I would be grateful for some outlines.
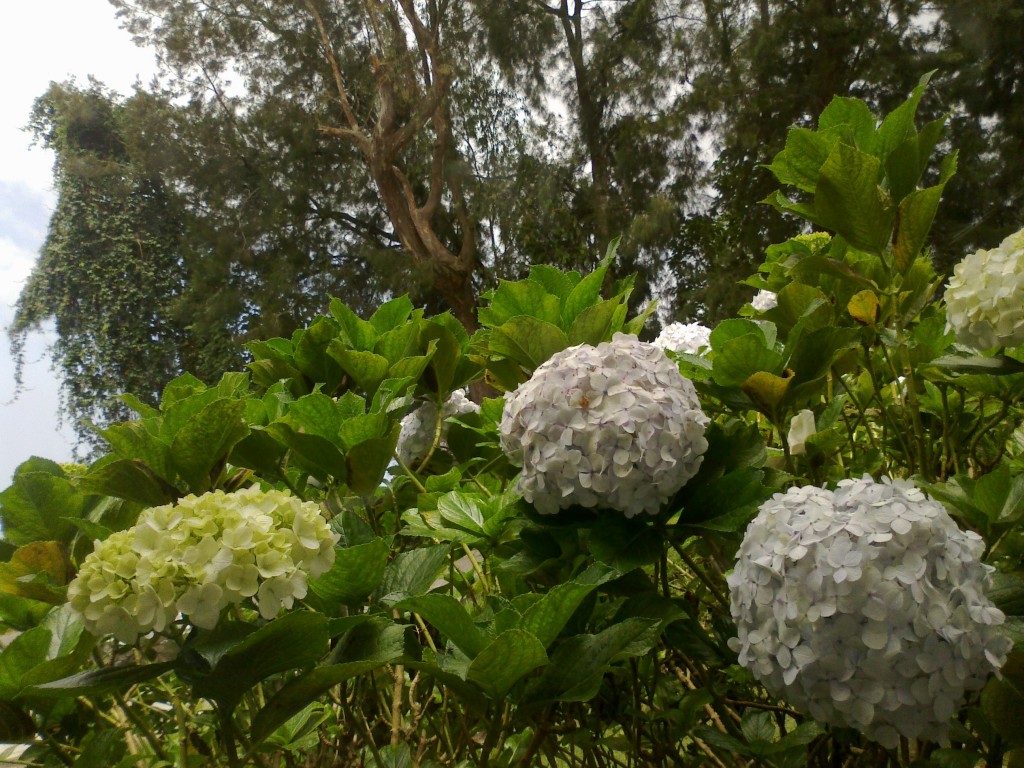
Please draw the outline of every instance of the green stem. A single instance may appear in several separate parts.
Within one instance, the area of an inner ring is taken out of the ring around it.
[[[719,604],[727,610],[729,609],[729,602],[707,575],[696,563],[674,540],[671,545],[690,569],[706,587]]]

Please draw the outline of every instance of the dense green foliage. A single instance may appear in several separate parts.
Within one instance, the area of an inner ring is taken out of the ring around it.
[[[825,727],[768,693],[736,659],[725,578],[745,528],[763,501],[782,488],[870,475],[912,478],[985,542],[985,558],[996,570],[991,598],[1007,616],[1004,632],[1024,643],[1024,348],[979,352],[953,343],[927,243],[940,198],[957,170],[954,151],[933,162],[944,124],[918,120],[924,82],[881,121],[861,100],[834,98],[812,128],[791,130],[770,168],[785,188],[768,198],[775,209],[803,220],[817,231],[773,245],[749,284],[776,292],[777,307],[717,322],[706,355],[670,355],[695,383],[710,423],[701,469],[655,514],[627,518],[615,510],[573,507],[542,516],[516,492],[516,472],[499,443],[504,398],[562,349],[643,331],[647,315],[630,316],[634,281],[609,279],[610,258],[586,275],[542,264],[484,294],[472,333],[450,313],[428,314],[403,295],[362,314],[338,300],[301,331],[251,343],[248,371],[228,373],[211,387],[188,373],[169,382],[154,405],[126,396],[137,417],[101,431],[109,453],[85,468],[30,458],[0,497],[4,536],[0,574],[0,621],[14,638],[0,650],[0,737],[28,743],[31,765],[89,765],[648,766],[1013,766],[1024,751],[1018,717],[1024,702],[1024,647],[1013,651],[1000,677],[964,702],[951,722],[950,746],[906,740],[888,751],[848,728]],[[67,585],[93,549],[131,526],[141,510],[196,494],[273,486],[319,505],[338,539],[333,564],[290,609],[266,619],[245,600],[224,609],[215,628],[200,629],[181,616],[131,645],[86,633],[82,616],[66,604]],[[392,462],[405,414],[425,402],[437,404],[482,377],[500,393],[451,423],[436,422],[431,450],[414,466]],[[802,410],[813,415],[813,432],[797,451],[789,426]]]
[[[938,216],[932,248],[943,270],[972,248],[991,245],[1021,225],[1021,55],[1016,34],[1024,9],[1019,0],[908,2],[665,0],[458,3],[339,0],[294,3],[115,0],[127,28],[163,55],[161,84],[123,99],[94,87],[56,86],[38,104],[32,129],[58,156],[55,179],[61,199],[44,256],[22,299],[15,339],[51,315],[58,320],[57,358],[70,414],[105,421],[121,413],[112,396],[134,390],[148,402],[172,374],[186,369],[210,383],[240,360],[245,340],[290,333],[324,310],[331,295],[366,313],[400,292],[432,311],[450,310],[471,330],[478,296],[502,277],[522,276],[532,262],[585,270],[621,235],[617,273],[638,275],[632,306],[657,295],[667,316],[714,321],[730,316],[748,297],[736,283],[753,270],[769,244],[797,234],[795,223],[759,203],[773,188],[768,165],[792,124],[806,126],[835,93],[856,96],[883,112],[896,104],[925,71],[937,71],[920,109],[927,120],[949,112],[949,141],[961,149],[960,168]],[[118,336],[124,325],[109,321],[119,309],[83,310],[101,290],[142,308],[151,319],[152,349]],[[63,138],[85,102],[102,114],[102,143],[77,145]],[[157,278],[101,272],[98,264],[124,262]],[[126,250],[139,234],[148,267]],[[103,180],[94,173],[101,166],[116,174]]]

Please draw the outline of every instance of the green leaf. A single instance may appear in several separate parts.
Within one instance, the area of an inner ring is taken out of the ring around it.
[[[776,726],[769,712],[748,710],[744,714],[740,723],[740,729],[748,743],[753,744],[759,743],[768,744],[776,740],[777,734]]]
[[[513,318],[525,316],[557,326],[561,320],[561,301],[557,296],[551,295],[541,283],[530,280],[526,280],[514,282],[501,280],[493,294],[489,305],[479,309],[479,320],[482,325],[492,327],[503,325]]]
[[[1011,478],[1009,465],[1003,463],[995,470],[978,479],[974,489],[974,501],[988,516],[992,523],[1012,523],[1018,521],[1024,514],[1024,474]]]
[[[614,332],[621,328],[626,316],[627,306],[617,299],[610,299],[583,309],[571,324],[568,334],[569,345],[586,344],[594,346],[602,342],[610,341]]]
[[[171,450],[169,444],[162,441],[150,428],[159,429],[154,420],[124,422],[99,431],[101,435],[111,447],[113,453],[122,458],[142,461],[157,476],[168,483],[173,485],[177,479],[171,467]]]
[[[357,494],[366,495],[373,493],[380,485],[394,454],[401,428],[400,422],[392,425],[391,433],[383,437],[367,439],[356,445],[346,454],[347,482],[350,489]]]
[[[399,554],[386,568],[379,591],[380,602],[390,606],[408,597],[426,594],[448,561],[450,547],[447,543],[429,547],[423,547]]]
[[[591,528],[588,543],[591,552],[598,561],[611,566],[623,574],[642,566],[649,565],[659,560],[662,554],[664,543],[656,531],[642,520],[625,518],[618,514],[606,516],[596,525]]]
[[[528,316],[517,316],[497,327],[492,329],[490,336],[490,348],[491,352],[511,359],[530,370],[534,370],[556,353],[570,346],[569,339],[561,329],[551,323]]]
[[[269,700],[264,708],[258,712],[252,723],[252,741],[254,745],[261,742],[287,720],[334,687],[347,680],[370,672],[401,657],[403,653],[405,629],[400,625],[389,624],[380,629],[374,628],[376,642],[364,644],[356,650],[367,652],[361,656],[354,654],[347,656],[344,661],[316,667],[288,682]]]
[[[347,477],[347,470],[344,457],[339,449],[335,444],[323,437],[297,431],[288,425],[280,422],[276,422],[267,426],[266,431],[292,452],[293,460],[322,482],[329,482],[331,477],[342,483]]]
[[[868,106],[859,99],[835,96],[822,112],[818,120],[818,132],[833,132],[841,136],[849,143],[861,150],[870,151],[875,141],[875,133],[876,119]]]
[[[737,387],[741,385],[753,374],[759,371],[765,371],[771,373],[780,373],[783,366],[783,358],[781,354],[766,347],[763,335],[750,333],[730,340],[717,350],[713,363],[712,377],[720,386]]]
[[[656,619],[631,618],[614,624],[596,635],[586,634],[568,638],[560,643],[552,654],[550,663],[528,693],[527,700],[533,703],[552,701],[587,701],[596,694],[608,665],[620,654],[639,655],[650,649],[657,641],[656,629],[660,622]]]
[[[76,530],[64,518],[77,519],[83,517],[88,506],[88,500],[66,476],[63,470],[55,463],[41,458],[32,458],[20,465],[15,473],[12,485],[0,494],[0,519],[3,529],[3,537],[13,545],[23,545],[39,540],[57,539],[68,542]]]
[[[880,163],[878,158],[843,144],[836,144],[821,169],[815,193],[814,206],[816,223],[840,235],[852,245],[869,253],[880,254],[889,242],[895,212],[886,192],[879,187]]]
[[[379,336],[398,327],[407,321],[414,308],[413,304],[407,295],[403,295],[381,305],[368,320],[370,324]]]
[[[914,191],[905,196],[900,202],[897,235],[893,250],[897,268],[901,273],[906,272],[914,262],[924,245],[933,222],[945,184],[940,184],[925,189]]]
[[[442,519],[458,527],[477,534],[484,534],[484,517],[475,499],[467,495],[457,492],[450,492],[439,498],[437,502],[437,509]]]
[[[584,598],[596,588],[597,584],[585,584],[566,582],[555,586],[525,611],[519,624],[519,628],[530,633],[539,639],[545,650],[554,642]]]
[[[242,418],[245,411],[245,401],[221,399],[211,403],[187,421],[177,433],[171,446],[172,462],[178,473],[186,482],[193,493],[199,494],[210,490],[215,479],[211,477],[212,468],[225,461],[232,447],[250,433]]]
[[[311,592],[330,605],[338,606],[350,604],[362,600],[372,593],[381,583],[390,553],[389,541],[381,537],[370,542],[335,550],[335,561],[329,571],[310,583],[309,587]]]
[[[776,177],[780,183],[792,185],[806,192],[814,192],[820,170],[840,137],[836,131],[814,131],[802,128],[793,128],[787,134],[785,149],[776,155],[772,163],[767,167]]]
[[[280,672],[313,665],[326,649],[328,640],[327,619],[322,615],[296,610],[268,623],[250,634],[221,655],[212,670],[195,681],[194,690],[197,695],[213,700],[228,711],[233,710],[245,692],[258,683]]]
[[[577,272],[567,272],[551,266],[542,264],[535,264],[530,267],[529,279],[543,286],[546,292],[555,295],[562,301],[567,297],[575,285],[579,283],[581,278]]]
[[[159,506],[173,501],[179,495],[174,487],[164,483],[140,460],[124,459],[113,456],[105,456],[90,467],[86,475],[78,479],[78,484],[82,489],[92,493],[140,502],[146,506]]]
[[[405,599],[393,606],[399,610],[416,612],[426,621],[438,629],[461,651],[471,659],[477,656],[487,644],[487,640],[477,627],[463,605],[452,596],[445,594],[427,594]]]
[[[131,664],[87,671],[50,682],[34,685],[26,688],[23,695],[42,698],[63,698],[81,696],[95,696],[114,691],[120,691],[154,678],[175,667],[175,660],[142,665]]]
[[[357,350],[369,351],[374,348],[378,333],[373,324],[360,318],[340,300],[336,298],[331,300],[329,309],[331,314],[338,322],[341,328],[343,338],[348,342],[351,347]]]
[[[501,699],[516,682],[548,661],[544,646],[537,637],[521,629],[509,629],[502,633],[478,653],[468,667],[467,679],[479,685],[489,697],[496,700]]]
[[[910,97],[885,117],[878,129],[875,139],[873,150],[875,155],[884,161],[889,155],[893,151],[908,139],[916,135],[914,121],[918,105],[923,95],[924,90],[933,73],[929,72],[924,75],[912,92]]]
[[[944,118],[926,124],[921,130],[919,134],[908,139],[894,149],[885,160],[886,172],[889,182],[890,192],[894,200],[900,201],[915,189],[927,166],[930,157],[943,131],[946,121]]]
[[[570,328],[579,315],[586,309],[595,305],[599,302],[606,273],[610,264],[610,259],[604,258],[596,268],[579,282],[570,292],[561,311],[561,327]],[[558,324],[560,320],[556,319],[551,322]]]
[[[341,341],[334,339],[328,347],[328,353],[355,382],[358,387],[368,393],[373,393],[387,375],[391,364],[387,358],[371,351],[364,351],[349,349],[344,346]]]
[[[38,541],[23,545],[16,550],[7,562],[0,562],[0,591],[20,597],[62,605],[66,600],[66,590],[62,587],[68,583],[72,567],[64,546],[54,541]]]

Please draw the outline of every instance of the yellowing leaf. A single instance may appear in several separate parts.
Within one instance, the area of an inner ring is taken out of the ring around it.
[[[875,293],[871,290],[863,290],[852,297],[849,302],[847,308],[851,316],[858,322],[864,325],[872,326],[877,323],[880,315],[880,305],[879,300]]]

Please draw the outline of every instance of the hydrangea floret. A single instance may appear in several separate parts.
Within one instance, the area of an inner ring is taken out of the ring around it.
[[[196,627],[212,629],[224,608],[251,598],[264,618],[271,619],[306,595],[308,580],[326,572],[333,565],[338,534],[332,533],[318,506],[277,490],[264,491],[255,486],[230,493],[219,491],[184,497],[176,503],[144,510],[133,527],[113,534],[98,544],[86,558],[67,592],[71,607],[83,616],[87,630],[100,637],[112,634],[120,641],[131,644],[141,635],[164,629],[182,613]]]
[[[653,343],[660,348],[677,352],[689,353],[695,355],[707,350],[710,346],[711,329],[699,323],[691,323],[685,324],[676,322],[665,327]]]
[[[427,401],[404,417],[401,423],[401,430],[395,453],[407,467],[413,467],[427,456],[434,442],[438,421],[438,409],[435,403]],[[459,390],[452,393],[441,409],[440,440],[438,447],[443,450],[447,448],[446,439],[450,426],[447,420],[468,414],[479,412],[479,405],[468,399],[463,391]]]
[[[948,329],[953,330],[961,343],[980,350],[1004,346],[1009,347],[1024,344],[1024,229],[1007,237],[995,249],[978,251],[965,257],[955,268],[945,293]]]
[[[751,306],[756,310],[760,312],[765,312],[776,307],[778,303],[777,293],[764,289],[760,289],[751,301]]]
[[[611,342],[570,347],[552,356],[507,398],[499,428],[502,450],[521,469],[519,492],[543,514],[553,514],[572,505],[617,509],[630,518],[642,512],[653,514],[698,471],[708,445],[704,432],[709,420],[702,411],[693,384],[682,376],[660,347],[639,341],[635,336],[617,333]]]
[[[856,728],[887,748],[895,748],[901,735],[947,743],[950,718],[959,708],[966,692],[980,690],[989,675],[1004,664],[1012,642],[998,629],[1005,617],[985,596],[993,569],[980,561],[985,546],[977,533],[961,531],[942,506],[905,480],[874,481],[867,477],[841,481],[835,491],[811,486],[794,488],[765,502],[746,532],[734,571],[728,577],[732,614],[739,636],[729,640],[741,663],[770,689],[821,722]]]
[[[808,409],[802,409],[791,419],[790,427],[787,437],[787,444],[792,455],[802,455],[806,453],[806,440],[816,433],[814,413]]]

